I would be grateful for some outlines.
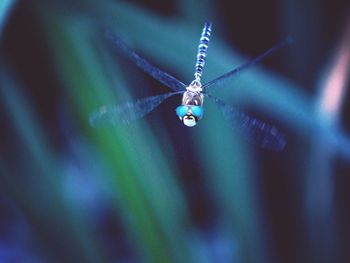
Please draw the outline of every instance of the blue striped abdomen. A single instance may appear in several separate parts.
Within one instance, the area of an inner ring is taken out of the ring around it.
[[[198,48],[197,59],[195,67],[195,73],[194,75],[196,80],[200,81],[202,74],[203,68],[205,64],[205,60],[211,33],[211,22],[206,22],[203,29]]]

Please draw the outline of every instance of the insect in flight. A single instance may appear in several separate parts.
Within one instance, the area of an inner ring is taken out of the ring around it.
[[[206,21],[199,41],[197,57],[195,67],[194,80],[188,85],[186,85],[174,77],[156,67],[145,59],[141,57],[129,47],[118,37],[109,30],[106,31],[106,37],[112,45],[126,56],[142,70],[172,90],[173,91],[163,94],[139,99],[133,102],[127,102],[123,104],[114,106],[104,106],[94,112],[90,116],[90,124],[95,127],[102,125],[113,125],[126,124],[134,120],[141,118],[153,110],[168,98],[174,95],[182,94],[182,100],[181,105],[176,108],[176,114],[185,126],[191,127],[195,126],[203,117],[203,105],[205,97],[214,102],[219,108],[225,117],[229,120],[233,127],[240,130],[248,140],[252,141],[259,145],[263,148],[275,151],[280,151],[284,148],[286,141],[284,134],[276,127],[251,116],[227,104],[218,98],[211,95],[209,91],[239,72],[257,63],[275,51],[288,44],[288,39],[277,44],[254,59],[202,85],[201,79],[211,33],[211,23]]]

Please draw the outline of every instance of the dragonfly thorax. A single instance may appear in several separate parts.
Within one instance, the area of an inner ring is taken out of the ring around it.
[[[202,85],[199,78],[197,78],[191,82],[189,86],[186,87],[187,92],[188,91],[197,92],[199,93],[202,92]]]
[[[191,105],[197,106],[201,106],[203,105],[204,97],[203,93],[199,92],[195,92],[188,90],[183,93],[182,101],[182,105],[188,106]]]
[[[204,94],[203,96],[202,90],[202,86],[200,80],[201,79],[196,79],[192,81],[189,86],[187,86],[182,98],[182,105],[189,105],[202,106],[203,104]]]

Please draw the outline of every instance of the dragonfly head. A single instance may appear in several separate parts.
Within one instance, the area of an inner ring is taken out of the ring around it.
[[[185,126],[191,127],[195,126],[199,120],[203,117],[203,108],[202,106],[188,105],[181,105],[176,108],[176,113],[180,119],[181,120],[182,120]]]

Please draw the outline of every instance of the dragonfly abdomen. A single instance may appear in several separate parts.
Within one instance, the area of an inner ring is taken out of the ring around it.
[[[205,60],[211,33],[211,24],[210,22],[206,22],[204,26],[198,47],[197,58],[195,68],[195,73],[194,75],[196,80],[200,81],[205,63]]]

